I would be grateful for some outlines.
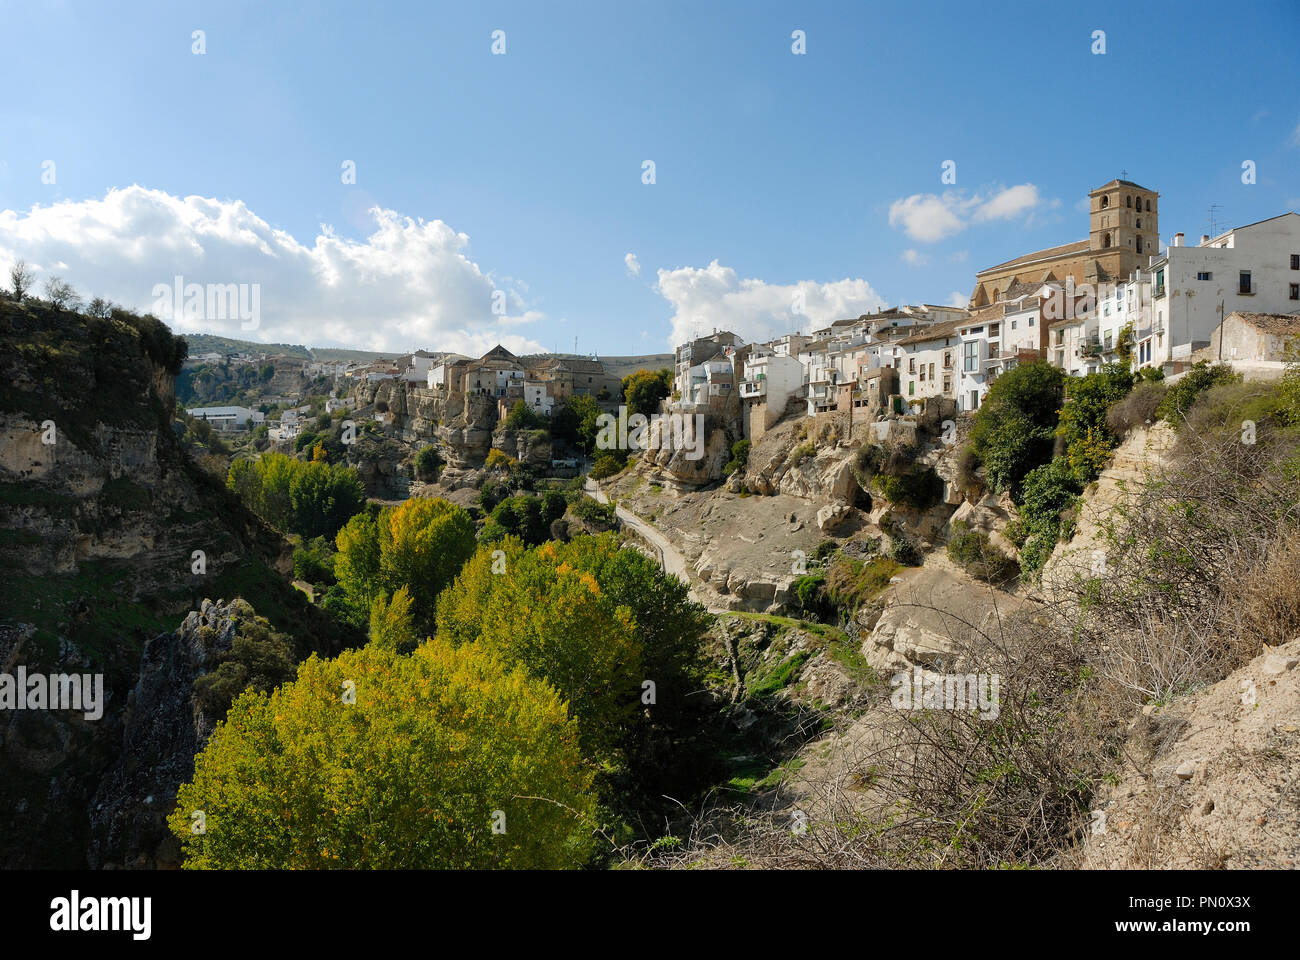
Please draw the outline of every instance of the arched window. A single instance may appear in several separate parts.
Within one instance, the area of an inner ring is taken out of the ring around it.
[[[1147,212],[1151,212],[1151,203],[1150,199],[1146,199],[1146,210]]]
[[[1142,253],[1142,239],[1139,235],[1136,239],[1136,253]]]
[[[1109,196],[1102,196],[1100,203],[1100,208],[1104,209],[1108,208],[1109,204]]]
[[[1136,227],[1140,229],[1142,225],[1141,219],[1139,216],[1136,220]]]
[[[1126,206],[1130,209],[1132,206],[1132,196],[1126,196]]]
[[[1112,239],[1110,233],[1106,233],[1104,236],[1103,245],[1104,248],[1109,248],[1112,244]]]

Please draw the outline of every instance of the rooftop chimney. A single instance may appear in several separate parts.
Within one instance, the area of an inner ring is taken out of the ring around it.
[[[1178,247],[1182,247],[1184,242],[1184,233],[1179,232],[1174,235],[1173,246]]]
[[[1202,234],[1200,242],[1202,246],[1208,243],[1210,238],[1209,235]]]

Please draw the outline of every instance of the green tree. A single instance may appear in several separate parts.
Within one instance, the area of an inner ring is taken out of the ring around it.
[[[399,653],[410,653],[421,642],[414,623],[411,594],[404,585],[394,593],[390,602],[382,595],[375,599],[371,609],[369,634],[371,642]]]
[[[1063,398],[1064,373],[1045,361],[1040,360],[1018,365],[995,380],[974,419],[971,434],[971,447],[979,461],[986,466],[990,485],[995,491],[1010,490],[1013,496],[1027,472],[1051,459],[1051,439],[1056,427]]]
[[[301,666],[296,679],[268,695],[248,693],[238,699],[196,759],[193,778],[181,786],[168,826],[182,844],[187,869],[421,869],[558,868],[583,866],[592,855],[592,773],[579,752],[575,727],[555,689],[473,646],[454,647],[435,639],[405,656],[373,643],[329,661],[313,657]],[[203,811],[205,831],[192,832],[194,811]]]
[[[598,432],[597,419],[603,411],[594,398],[584,395],[572,395],[554,408],[552,415],[552,436],[554,440],[567,444],[590,456],[595,451],[595,443]]]
[[[618,773],[625,803],[644,805],[648,797],[679,796],[700,786],[712,768],[713,758],[702,746],[704,699],[696,694],[702,687],[701,643],[709,619],[679,579],[663,575],[656,564],[637,552],[620,548],[616,538],[608,534],[598,537],[581,536],[566,544],[551,541],[530,550],[514,536],[479,551],[438,601],[438,636],[457,643],[481,643],[510,663],[519,663],[556,686],[579,721],[584,750]],[[643,699],[653,689],[652,703]]]
[[[465,511],[443,499],[417,498],[381,510],[372,525],[359,514],[340,531],[337,541],[336,577],[353,602],[368,613],[377,597],[390,598],[399,588],[407,587],[413,601],[413,618],[418,634],[433,635],[435,602],[438,594],[447,586],[474,551],[474,524]]]
[[[629,415],[638,413],[649,416],[659,411],[661,401],[670,395],[672,387],[672,372],[666,368],[654,372],[642,369],[622,379],[622,392]]]

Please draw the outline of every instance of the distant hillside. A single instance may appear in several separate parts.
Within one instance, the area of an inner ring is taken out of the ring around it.
[[[310,350],[304,346],[279,343],[261,343],[204,334],[187,334],[181,334],[188,344],[190,356],[211,352],[226,353],[257,353],[282,354],[309,359],[312,355]]]
[[[310,352],[313,358],[318,361],[352,361],[369,362],[380,359],[394,359],[410,351],[381,353],[369,351],[335,348],[310,348]]]
[[[674,368],[674,355],[666,354],[616,356],[597,355],[610,375],[622,378],[643,369],[654,371],[664,368]],[[590,355],[570,354],[543,354],[526,356],[520,359],[539,359],[546,357],[569,359],[590,359]]]
[[[275,353],[321,361],[351,360],[368,363],[380,359],[394,359],[411,351],[395,351],[379,352],[340,348],[309,347],[279,343],[260,343],[205,334],[183,334],[188,343],[190,356],[208,352],[233,353]],[[674,367],[674,356],[670,353],[648,355],[598,356],[610,374],[621,378],[642,369],[655,370]],[[586,354],[547,354],[528,355],[522,359],[540,359],[544,357],[556,357],[572,359],[590,359]],[[424,347],[434,354],[441,352],[430,347]]]

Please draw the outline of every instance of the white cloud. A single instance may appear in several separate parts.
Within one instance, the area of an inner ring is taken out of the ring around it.
[[[970,299],[968,295],[954,290],[948,297],[947,305],[957,307],[964,307],[968,306]]]
[[[391,352],[422,348],[479,354],[499,342],[514,351],[539,352],[542,346],[508,330],[544,319],[546,315],[527,306],[518,283],[500,285],[465,255],[469,239],[440,220],[415,220],[375,206],[368,212],[375,230],[362,241],[341,238],[327,225],[306,243],[268,224],[243,203],[193,196],[179,197],[135,186],[110,190],[102,200],[62,202],[24,212],[0,209],[0,270],[21,257],[38,274],[59,273],[85,296],[103,296],[138,310],[156,310],[154,287],[182,275],[185,284],[258,284],[261,321],[256,329],[243,330],[239,319],[161,316],[178,332],[206,332],[255,341],[345,346]]]
[[[972,217],[972,222],[985,222],[991,220],[1006,220],[1013,219],[1027,213],[1039,204],[1038,188],[1031,184],[1021,184],[1001,191],[979,206]]]
[[[907,249],[902,252],[901,259],[910,266],[917,267],[927,265],[929,261],[928,256],[920,253],[914,249]]]
[[[949,261],[955,263],[967,263],[969,256],[969,250],[963,249],[950,254]]]
[[[722,266],[715,259],[705,268],[688,267],[658,271],[657,291],[672,304],[675,312],[671,320],[670,344],[677,345],[693,337],[708,335],[715,329],[735,332],[751,342],[767,340],[795,330],[807,331],[824,326],[834,320],[859,315],[884,305],[884,301],[864,279],[847,279],[826,283],[803,281],[793,284],[771,284],[755,279],[741,279],[734,269]]]
[[[917,194],[892,202],[889,213],[890,227],[902,227],[909,237],[922,243],[933,243],[960,233],[972,223],[1014,219],[1030,213],[1040,202],[1037,188],[1032,184],[1022,184],[989,193],[978,193],[969,197],[962,190],[949,190],[941,194]]]
[[[961,216],[962,204],[954,191],[948,191],[941,197],[935,194],[915,195],[896,201],[890,206],[889,223],[892,228],[901,224],[909,237],[920,242],[935,242],[960,232],[966,227]]]
[[[628,252],[625,256],[625,263],[628,273],[632,276],[639,276],[641,269],[637,256],[633,253]]]

